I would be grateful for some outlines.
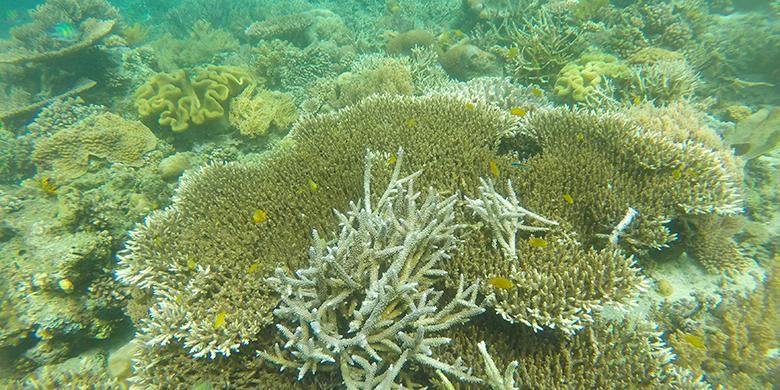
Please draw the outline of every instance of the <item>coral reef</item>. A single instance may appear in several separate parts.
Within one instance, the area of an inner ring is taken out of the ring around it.
[[[225,118],[225,105],[230,98],[236,95],[253,82],[251,76],[242,69],[231,67],[210,66],[197,69],[192,74],[182,69],[173,73],[159,73],[136,91],[135,100],[135,106],[141,116],[149,118],[156,117],[159,124],[163,126],[169,126],[173,132],[182,132],[195,125],[202,125],[209,121]]]
[[[255,87],[248,87],[240,94],[232,99],[228,115],[229,123],[240,131],[242,135],[253,137],[266,135],[272,129],[283,131],[287,129],[297,118],[296,108],[291,96],[284,93],[267,90],[255,91]]]
[[[510,116],[492,108],[468,109],[464,100],[448,97],[417,98],[382,96],[367,99],[334,115],[316,117],[299,123],[288,138],[256,166],[215,165],[184,177],[174,206],[150,215],[142,229],[134,233],[121,262],[120,279],[146,292],[145,302],[151,302],[150,318],[142,324],[142,332],[152,345],[164,345],[178,340],[193,356],[227,355],[257,338],[260,331],[273,320],[271,311],[279,299],[265,279],[279,266],[285,264],[291,269],[301,268],[309,242],[306,237],[313,227],[322,232],[335,231],[335,222],[328,222],[332,208],[341,207],[362,194],[362,186],[356,178],[361,177],[361,158],[366,147],[389,153],[388,146],[405,148],[409,170],[416,170],[435,160],[435,169],[425,170],[419,179],[441,191],[453,191],[470,183],[475,189],[479,176],[485,173],[483,166],[474,162],[490,160],[492,147],[511,122]],[[221,312],[224,323],[215,329],[215,322]],[[375,172],[379,181],[385,179],[381,172]]]
[[[0,59],[2,63],[18,63],[48,61],[71,55],[92,46],[108,34],[114,26],[118,17],[118,11],[105,0],[50,0],[34,9],[30,14],[32,21],[26,24],[13,28],[11,32],[13,39],[10,49],[4,52]]]
[[[535,86],[523,86],[512,82],[509,78],[491,77],[481,77],[470,80],[465,83],[460,83],[448,85],[437,89],[437,92],[450,93],[458,95],[469,101],[479,101],[491,104],[508,111],[518,107],[529,113],[537,109],[543,109],[552,108],[551,104],[541,89]]]
[[[439,56],[439,61],[444,69],[452,76],[460,80],[469,80],[476,77],[485,76],[499,76],[501,71],[494,55],[481,49],[475,45],[464,42],[450,47]]]
[[[260,355],[285,369],[297,369],[299,380],[310,374],[336,369],[347,388],[391,388],[395,383],[413,384],[409,373],[416,371],[415,366],[429,367],[464,381],[481,382],[456,360],[448,364],[436,358],[434,352],[449,340],[438,335],[485,311],[476,302],[478,281],[466,286],[461,275],[459,288],[449,302],[440,302],[444,292],[435,287],[436,281],[448,274],[439,265],[452,257],[456,247],[458,226],[454,206],[460,194],[440,198],[431,187],[422,199],[413,184],[421,171],[400,178],[403,154],[399,149],[390,180],[376,202],[371,187],[371,171],[374,160],[385,160],[379,155],[368,152],[366,157],[363,200],[352,204],[346,213],[336,212],[340,227],[336,240],[325,244],[315,229],[309,254],[309,266],[295,271],[291,275],[279,268],[270,280],[283,303],[273,312],[285,344],[275,346],[274,353],[260,351]]]
[[[76,126],[68,127],[38,141],[34,151],[33,158],[38,166],[40,174],[47,174],[60,179],[71,179],[81,176],[88,170],[90,157],[105,159],[112,163],[120,163],[132,166],[141,166],[144,154],[154,149],[157,143],[157,139],[149,129],[139,122],[129,121],[110,113],[103,113],[81,121]]]

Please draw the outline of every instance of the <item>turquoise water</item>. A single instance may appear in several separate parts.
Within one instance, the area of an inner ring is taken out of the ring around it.
[[[776,1],[441,0],[325,1],[84,0],[0,1],[0,388],[292,389],[297,388],[707,388],[770,389],[779,387],[780,274],[778,200],[780,121],[780,4]]]

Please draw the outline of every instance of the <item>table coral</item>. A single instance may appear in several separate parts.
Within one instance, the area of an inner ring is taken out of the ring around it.
[[[227,100],[236,95],[253,82],[251,76],[241,68],[217,66],[209,66],[205,68],[198,68],[191,74],[185,70],[181,70],[171,73],[161,73],[154,76],[137,90],[135,96],[135,106],[141,116],[146,117],[158,117],[157,122],[163,126],[169,126],[173,132],[182,132],[194,125],[201,125],[213,120],[224,118]]]
[[[40,169],[49,171],[53,176],[63,179],[70,179],[79,177],[88,171],[90,157],[101,158],[113,163],[119,163],[135,166],[143,165],[143,157],[145,153],[154,149],[157,143],[157,139],[151,131],[141,123],[127,120],[110,113],[103,113],[79,122],[76,126],[66,128],[38,141],[34,151],[33,158]]]
[[[579,240],[598,245],[606,245],[606,239],[631,207],[639,213],[623,232],[619,245],[636,253],[643,253],[652,248],[661,248],[677,238],[668,226],[671,220],[691,214],[718,214],[731,215],[741,212],[740,187],[718,151],[688,140],[675,141],[651,129],[640,129],[620,115],[590,113],[577,110],[557,109],[545,112],[539,111],[526,118],[514,137],[507,138],[507,147],[515,152],[527,178],[514,183],[524,205],[577,231]],[[568,194],[572,201],[564,201],[563,194]]]

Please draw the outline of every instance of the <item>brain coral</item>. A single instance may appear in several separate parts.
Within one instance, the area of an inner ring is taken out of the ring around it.
[[[252,83],[252,77],[241,68],[217,66],[209,66],[205,68],[200,68],[195,70],[192,76],[185,70],[181,70],[171,73],[161,73],[154,76],[136,91],[135,100],[135,105],[139,114],[144,117],[158,116],[158,123],[163,126],[169,126],[173,132],[181,132],[187,130],[193,125],[202,125],[208,121],[223,118],[225,114],[225,107],[228,99],[238,94],[246,87]]]
[[[60,178],[76,178],[87,172],[90,157],[96,157],[105,159],[113,163],[121,163],[133,166],[140,166],[143,162],[142,156],[156,147],[157,140],[153,133],[144,125],[136,121],[130,121],[111,113],[102,113],[83,120],[76,125],[59,131],[48,137],[37,142],[33,156],[34,160],[40,169],[49,171],[51,175]]]

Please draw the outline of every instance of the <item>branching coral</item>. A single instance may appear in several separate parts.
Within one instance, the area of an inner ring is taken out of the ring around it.
[[[223,118],[225,114],[225,109],[228,99],[236,95],[253,82],[252,78],[240,68],[213,66],[197,69],[192,77],[185,70],[179,70],[171,74],[165,73],[158,74],[137,90],[135,96],[135,105],[140,115],[144,117],[152,117],[157,116],[157,122],[163,126],[169,126],[173,132],[181,132],[188,129],[193,125],[202,125],[208,121]]]
[[[606,239],[631,207],[640,213],[624,230],[619,245],[641,253],[650,248],[660,248],[675,238],[667,225],[670,220],[689,214],[732,214],[742,211],[738,184],[718,152],[690,140],[674,141],[651,129],[640,129],[620,116],[559,109],[530,115],[519,128],[514,137],[507,138],[505,147],[522,161],[525,180],[515,180],[516,187],[524,205],[575,230],[584,242],[606,244]]]
[[[336,240],[326,245],[315,230],[309,256],[309,266],[296,271],[291,275],[279,268],[271,281],[282,298],[282,304],[273,312],[279,321],[277,327],[285,340],[284,346],[275,346],[275,353],[260,352],[261,356],[282,367],[298,369],[298,379],[319,371],[338,370],[346,388],[392,388],[397,382],[410,383],[407,367],[417,365],[432,368],[469,382],[479,382],[460,362],[446,363],[433,356],[434,349],[450,342],[441,333],[484,311],[476,302],[478,282],[466,285],[461,275],[459,289],[448,303],[441,301],[444,292],[435,287],[436,281],[446,275],[440,264],[451,258],[458,242],[454,207],[458,193],[443,199],[430,188],[423,199],[413,186],[421,172],[399,177],[404,154],[399,150],[390,181],[376,203],[372,202],[371,181],[371,164],[378,156],[368,152],[364,177],[364,198],[360,204],[351,203],[347,214],[336,212],[341,229]]]
[[[474,351],[472,345],[475,340],[485,340],[487,351],[497,367],[511,367],[513,361],[518,364],[513,378],[519,388],[567,389],[574,388],[620,388],[647,389],[663,387],[697,389],[709,388],[708,384],[684,369],[673,365],[674,355],[661,339],[661,335],[652,324],[642,321],[629,320],[621,321],[600,319],[577,335],[552,334],[539,336],[527,330],[517,328],[509,324],[501,324],[499,319],[487,314],[465,326],[457,329],[452,333],[453,342],[444,348],[446,356],[458,356],[463,358],[465,363],[477,367],[484,357]]]
[[[215,63],[216,57],[239,50],[239,41],[229,33],[221,29],[214,27],[204,20],[198,20],[192,27],[188,37],[179,39],[170,34],[166,34],[160,38],[148,43],[155,50],[158,63],[163,71],[171,72],[188,67]]]
[[[507,62],[511,69],[513,77],[518,80],[547,84],[568,63],[577,58],[585,49],[586,38],[583,32],[561,20],[560,16],[551,14],[545,11],[540,11],[536,17],[524,19],[521,25],[514,28],[512,32],[514,41],[516,45],[507,57]]]

